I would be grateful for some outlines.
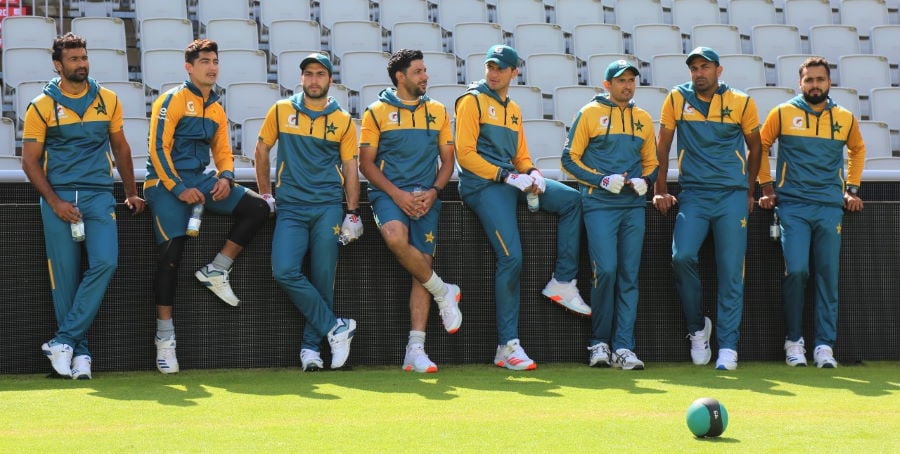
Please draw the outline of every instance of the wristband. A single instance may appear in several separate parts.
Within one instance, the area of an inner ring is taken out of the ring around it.
[[[437,190],[436,191],[439,195],[440,193],[443,189],[443,188],[436,186],[438,185],[434,185],[430,188]]]
[[[502,168],[499,168],[497,177],[496,181],[499,182],[505,182],[508,177],[509,177],[510,173],[509,171],[501,167]]]
[[[360,216],[360,209],[358,208],[354,209],[349,209],[345,210],[345,213],[348,214],[354,215],[358,217]]]

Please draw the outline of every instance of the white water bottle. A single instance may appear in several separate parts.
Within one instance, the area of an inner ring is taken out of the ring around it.
[[[531,191],[526,194],[526,199],[528,210],[531,212],[536,212],[539,210],[540,206],[539,196]]]
[[[202,215],[204,211],[204,206],[202,203],[198,203],[193,206],[192,212],[186,230],[186,235],[190,237],[197,237],[199,234],[202,219]]]
[[[773,221],[769,228],[769,237],[771,241],[776,242],[780,240],[780,230],[779,219],[777,213],[773,213]]]
[[[86,236],[85,231],[85,225],[82,217],[80,215],[79,218],[75,223],[71,223],[71,232],[73,241],[77,242],[81,242],[85,241]],[[80,212],[76,205],[75,210]]]
[[[417,184],[413,189],[411,193],[412,193],[413,197],[417,199],[422,195],[425,193],[426,189],[422,186]],[[411,216],[410,219],[417,220],[421,218],[421,216],[416,215],[418,216]]]

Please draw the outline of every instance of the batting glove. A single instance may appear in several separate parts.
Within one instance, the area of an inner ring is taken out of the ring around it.
[[[341,231],[348,241],[353,241],[360,238],[363,233],[363,225],[358,214],[351,213],[347,213],[342,224]]]
[[[267,193],[268,194],[261,194],[262,199],[266,202],[270,210],[270,213],[273,214],[276,212],[276,203],[275,199],[272,195]]]
[[[614,174],[603,177],[600,183],[600,187],[614,194],[619,194],[624,185],[625,181],[624,175],[619,174]]]
[[[636,193],[640,196],[644,196],[648,190],[648,186],[647,181],[643,178],[633,178],[629,180]]]
[[[539,189],[541,193],[545,192],[546,188],[546,182],[540,171],[535,169],[531,171],[528,175],[533,178],[533,184]]]
[[[534,184],[534,180],[531,176],[524,174],[510,173],[508,177],[505,179],[505,183],[517,188],[519,191],[523,191],[529,188]]]

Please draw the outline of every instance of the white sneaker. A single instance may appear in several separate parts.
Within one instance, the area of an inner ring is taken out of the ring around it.
[[[354,319],[338,318],[335,326],[328,332],[327,336],[331,349],[332,356],[331,369],[337,369],[343,366],[349,356],[350,350],[350,345],[357,325]]]
[[[618,349],[612,354],[613,362],[613,366],[616,368],[620,368],[624,370],[644,370],[644,363],[638,358],[634,352],[628,349]]]
[[[301,349],[300,354],[302,369],[305,372],[315,372],[324,369],[324,363],[320,356],[320,352],[308,349]]]
[[[738,356],[736,351],[731,349],[719,349],[718,356],[716,363],[716,370],[733,370],[737,369],[738,363],[737,365]]]
[[[711,335],[712,327],[711,321],[708,317],[704,317],[704,329],[688,335],[691,342],[691,349],[690,351],[693,363],[696,365],[707,365],[711,359],[711,350],[709,344],[709,340]]]
[[[458,307],[461,297],[460,288],[453,284],[445,284],[447,291],[443,297],[434,297],[435,301],[439,307],[441,319],[446,331],[451,334],[455,334],[460,328],[462,321],[462,315]]]
[[[424,349],[424,345],[420,344],[412,344],[407,346],[403,364],[403,370],[408,372],[413,371],[421,373],[434,373],[438,371],[436,364],[430,360]]]
[[[585,316],[590,316],[592,312],[590,307],[583,300],[580,295],[577,285],[577,280],[573,279],[565,284],[558,282],[555,278],[551,278],[541,293],[550,299],[554,302],[577,314]]]
[[[71,372],[72,378],[78,380],[87,380],[92,379],[91,366],[92,360],[90,356],[86,355],[80,355],[74,357],[72,361]]]
[[[41,346],[43,352],[49,359],[54,370],[60,375],[70,377],[71,375],[71,366],[73,354],[73,350],[71,346],[51,340],[45,343]]]
[[[610,350],[607,344],[602,342],[587,348],[590,352],[589,357],[589,367],[611,367],[610,356]]]
[[[229,283],[229,271],[216,269],[212,264],[208,264],[200,269],[195,273],[195,277],[205,286],[216,295],[225,303],[235,307],[239,305],[240,301],[234,293]]]
[[[174,336],[163,339],[156,338],[155,343],[157,352],[156,359],[156,364],[157,368],[161,373],[166,374],[176,373],[180,371],[176,353],[176,341]]]
[[[512,339],[505,344],[498,346],[494,361],[495,365],[513,370],[535,370],[537,366],[534,361],[529,358],[520,345],[519,339]]]
[[[838,364],[833,355],[833,351],[831,347],[826,345],[818,345],[814,351],[814,362],[817,368],[837,368]]]
[[[785,340],[784,347],[786,358],[786,365],[794,367],[803,367],[807,366],[807,360],[805,356],[804,340],[801,336],[798,341],[794,342],[793,341]]]

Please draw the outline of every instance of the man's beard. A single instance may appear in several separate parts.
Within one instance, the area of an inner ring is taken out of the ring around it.
[[[826,90],[820,94],[816,95],[811,95],[805,92],[803,93],[803,97],[805,101],[809,104],[815,105],[820,104],[826,101],[828,97],[830,90]]]

